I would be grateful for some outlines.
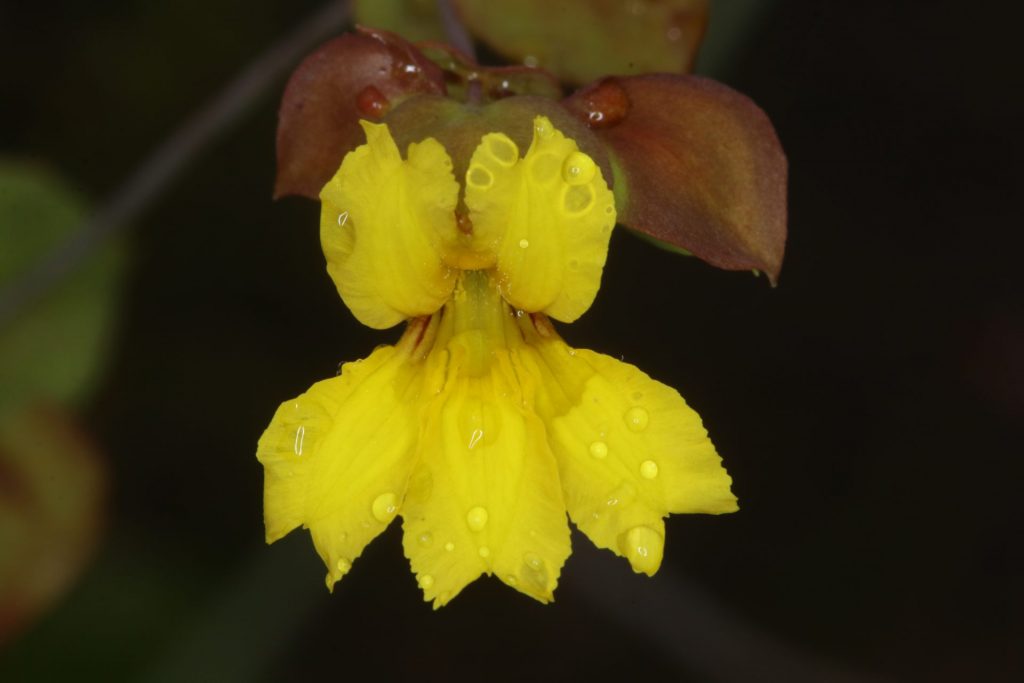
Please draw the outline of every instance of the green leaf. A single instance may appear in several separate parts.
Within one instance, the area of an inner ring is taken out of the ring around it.
[[[651,72],[687,73],[691,70],[707,24],[708,0],[521,0],[455,0],[461,17],[473,34],[505,57],[528,65],[544,67],[566,82],[579,85],[606,75],[627,75]]]
[[[422,41],[426,40],[439,41],[445,40],[445,32],[438,11],[436,0],[357,0],[354,4],[354,15],[357,24],[381,29],[395,33],[410,41]]]
[[[123,258],[119,248],[112,246],[104,249],[35,305],[24,311],[0,332],[0,414],[29,402],[40,400],[56,403],[75,401],[89,390],[104,357],[115,312],[115,297]],[[37,166],[0,160],[0,278],[0,288],[7,287],[78,227],[86,214],[85,202],[54,175]]]

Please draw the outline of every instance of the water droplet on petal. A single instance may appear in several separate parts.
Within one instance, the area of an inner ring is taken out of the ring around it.
[[[473,449],[479,442],[483,438],[484,434],[482,429],[477,428],[471,433],[470,438],[468,445],[468,449]]]
[[[649,414],[645,409],[638,407],[633,407],[625,415],[625,421],[630,430],[634,432],[641,432],[648,426],[649,420]]]
[[[595,162],[587,155],[581,152],[577,151],[568,155],[563,163],[562,170],[562,177],[564,181],[570,185],[582,185],[590,182],[596,174],[597,168]]]
[[[518,582],[517,579],[514,575],[507,575],[505,580],[508,585],[512,586],[516,586]]]
[[[351,562],[344,558],[339,558],[336,562],[335,566],[337,571],[340,575],[339,578],[347,573],[351,568]]]
[[[478,548],[478,553],[481,558],[487,558],[490,554],[490,549],[486,546],[482,546]]]
[[[523,566],[520,573],[526,583],[538,590],[543,591],[548,591],[548,573],[546,565],[543,559],[535,553],[526,553],[523,558]]]
[[[662,561],[664,546],[664,538],[658,531],[646,526],[639,526],[631,529],[619,536],[618,543],[620,552],[628,559],[635,572],[653,575],[659,567]]]
[[[456,545],[452,542],[450,541],[445,543],[444,547],[445,551],[450,552],[454,551]]]
[[[389,492],[380,495],[373,501],[372,508],[373,515],[380,523],[388,523],[393,519],[397,511],[397,499],[394,493]]]
[[[337,223],[339,227],[343,227],[346,223],[349,217],[349,211],[344,211],[338,215],[337,219]]]
[[[524,238],[519,241],[519,247],[523,249],[525,249],[529,247],[529,242],[528,240]]]
[[[597,459],[602,459],[606,457],[608,453],[608,448],[606,443],[602,441],[596,441],[590,444],[589,451],[591,456]]]
[[[640,464],[640,473],[643,478],[651,480],[657,478],[659,470],[657,463],[652,460],[646,460]]]
[[[418,540],[419,545],[423,547],[428,547],[432,545],[433,539],[432,534],[428,532],[424,532],[419,535]]]
[[[593,204],[595,200],[595,196],[593,188],[589,185],[578,185],[570,184],[565,190],[562,201],[563,207],[568,214],[574,216],[586,212]]]
[[[467,515],[467,524],[471,530],[479,532],[486,526],[488,519],[488,515],[487,510],[482,507],[478,506],[471,509]]]
[[[294,452],[297,456],[301,456],[303,452],[303,447],[305,432],[305,426],[299,426],[296,431],[293,448]]]
[[[490,171],[484,167],[478,165],[470,168],[467,174],[467,184],[477,188],[486,190],[493,184],[494,178]]]
[[[611,507],[620,506],[624,508],[629,505],[635,500],[637,492],[636,488],[628,481],[623,481],[609,496],[605,503],[606,506]]]
[[[433,586],[434,582],[434,578],[429,574],[425,574],[420,576],[418,582],[420,587],[425,590],[429,589]]]
[[[492,157],[498,162],[504,166],[512,166],[518,158],[519,154],[518,149],[513,141],[504,136],[498,136],[489,138],[488,147]]]

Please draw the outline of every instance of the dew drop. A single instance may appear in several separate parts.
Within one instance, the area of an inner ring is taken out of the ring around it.
[[[591,128],[605,128],[614,126],[621,122],[627,115],[631,105],[629,97],[623,87],[614,79],[607,79],[595,85],[578,92],[567,100],[568,107]]]
[[[523,557],[523,566],[520,573],[526,583],[529,584],[542,591],[546,591],[548,587],[548,572],[544,561],[541,557],[534,553],[526,553]]]
[[[507,575],[505,581],[506,579],[506,583],[510,586],[516,586],[518,582],[517,579],[514,575]]]
[[[418,540],[419,545],[423,547],[428,547],[432,545],[433,539],[432,534],[428,532],[425,532],[419,535]]]
[[[378,496],[372,503],[372,511],[373,515],[379,522],[384,523],[390,522],[395,516],[397,509],[397,499],[394,493],[388,492]]]
[[[574,185],[570,184],[563,195],[562,202],[564,210],[571,215],[578,215],[588,210],[593,204],[595,195],[593,188],[589,185]]]
[[[471,530],[479,532],[486,526],[488,519],[488,515],[487,510],[482,507],[478,506],[471,509],[467,515],[467,524]]]
[[[482,546],[478,548],[478,553],[481,558],[487,558],[490,554],[490,549],[486,546]]]
[[[470,439],[468,443],[468,448],[473,449],[479,442],[483,438],[484,434],[482,429],[476,428],[478,429],[474,429],[470,436]]]
[[[652,460],[647,460],[640,464],[640,473],[642,477],[649,480],[653,480],[658,476],[659,470],[657,463]]]
[[[445,543],[444,547],[445,551],[450,552],[454,551],[456,545],[452,542],[450,541]]]
[[[336,562],[335,566],[338,573],[342,576],[346,574],[351,568],[351,564],[350,561],[344,558],[339,558]]]
[[[305,427],[300,425],[296,430],[293,448],[295,455],[301,456],[303,452],[303,447],[305,432]]]
[[[518,244],[520,248],[525,249],[529,247],[529,241],[525,238],[520,240]]]
[[[641,432],[647,428],[649,421],[649,414],[644,408],[634,407],[626,412],[624,419],[627,425],[632,432]]]
[[[490,137],[487,144],[492,157],[498,162],[504,166],[510,166],[514,164],[519,154],[518,149],[514,143],[509,139],[503,135],[499,136]]]
[[[490,171],[482,166],[474,166],[467,172],[467,183],[472,186],[482,189],[487,189],[493,184],[494,178]]]
[[[591,182],[595,175],[597,170],[595,162],[587,155],[581,152],[577,151],[568,155],[563,162],[562,171],[563,180],[570,185],[582,185]]]
[[[390,101],[379,89],[372,85],[368,85],[357,94],[356,101],[356,107],[360,114],[365,117],[378,119],[383,117],[390,108]]]
[[[630,529],[618,537],[619,550],[626,556],[635,572],[652,575],[656,572],[662,561],[664,546],[664,538],[658,531],[646,526],[639,526]]]
[[[422,589],[427,590],[431,588],[434,584],[434,579],[430,574],[425,574],[420,576],[418,581],[419,585]]]
[[[596,441],[590,444],[589,451],[591,456],[597,459],[604,459],[608,453],[608,448],[606,443],[602,441]]]
[[[346,223],[349,217],[349,211],[344,211],[338,215],[337,219],[337,223],[339,227],[343,227]]]

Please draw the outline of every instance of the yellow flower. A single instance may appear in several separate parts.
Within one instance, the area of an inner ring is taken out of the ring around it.
[[[728,478],[700,420],[677,393],[632,366],[593,351],[572,349],[558,336],[548,317],[570,323],[587,310],[596,295],[615,218],[614,198],[597,164],[542,117],[536,117],[531,145],[523,156],[514,141],[500,132],[484,136],[469,161],[462,195],[447,151],[434,138],[410,145],[404,160],[386,125],[362,123],[368,142],[350,153],[322,192],[321,240],[331,276],[348,308],[366,325],[382,329],[409,320],[398,344],[379,348],[366,359],[345,365],[338,377],[319,382],[299,397],[281,405],[259,443],[258,458],[265,468],[266,539],[272,543],[300,525],[310,530],[316,549],[328,567],[328,588],[344,576],[365,546],[399,515],[403,518],[404,548],[426,599],[441,607],[483,573],[543,602],[551,601],[561,568],[570,553],[569,517],[595,544],[627,558],[635,571],[653,575],[663,558],[664,518],[670,512],[726,513],[737,509]]]

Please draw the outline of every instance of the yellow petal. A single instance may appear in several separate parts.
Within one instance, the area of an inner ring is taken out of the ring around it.
[[[636,571],[652,575],[660,565],[664,541],[663,517],[670,513],[726,513],[739,509],[730,490],[731,482],[698,416],[673,388],[653,380],[636,367],[592,351],[570,349],[542,317],[520,320],[529,344],[520,351],[525,368],[542,379],[536,407],[548,426],[549,441],[557,459],[568,510],[573,521],[595,544],[626,557]]]
[[[415,357],[429,322],[423,319],[413,322],[397,346],[381,347],[365,360],[346,364],[339,377],[319,382],[302,395],[281,405],[259,442],[257,456],[265,469],[264,509],[267,541],[271,543],[300,525],[309,528],[317,551],[328,567],[327,584],[329,588],[347,572],[366,544],[384,530],[400,509],[412,466],[419,426],[417,400],[422,384],[422,360]]]
[[[405,551],[427,600],[433,600],[435,608],[445,604],[482,573],[493,574],[508,585],[543,602],[551,601],[561,567],[570,552],[569,532],[557,469],[541,421],[531,412],[519,386],[501,337],[505,326],[518,339],[514,321],[502,304],[495,289],[490,303],[481,310],[467,312],[462,309],[475,298],[460,291],[444,313],[438,337],[451,339],[427,360],[441,376],[441,391],[426,413],[418,462],[402,509]],[[489,365],[481,369],[479,351],[486,349]]]
[[[451,170],[452,162],[442,146],[433,138],[409,146],[408,159],[403,161],[386,125],[363,122],[368,142],[347,155],[336,175],[322,189],[321,242],[328,264],[329,273],[345,303],[362,323],[375,328],[388,328],[407,318],[433,313],[441,307],[452,291],[454,279],[439,250],[440,234],[455,231],[455,210],[459,189]]]
[[[576,143],[555,129],[547,118],[540,116],[535,120],[533,143],[521,160],[514,142],[502,133],[486,134],[473,155],[466,176],[465,200],[477,239],[494,246],[503,297],[515,307],[532,312],[540,311],[565,322],[573,321],[589,308],[598,290],[611,230],[615,223],[614,198],[599,168],[591,158],[578,150]]]

